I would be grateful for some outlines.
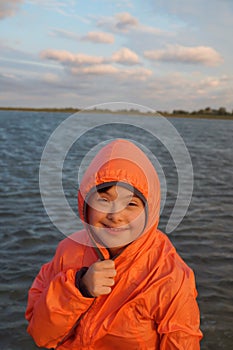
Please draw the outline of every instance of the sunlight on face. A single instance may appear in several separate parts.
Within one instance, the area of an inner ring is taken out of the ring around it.
[[[136,196],[133,192],[119,185],[115,185],[105,190],[107,191],[96,192],[92,194],[88,201],[88,205],[87,220],[91,230],[100,243],[107,247],[122,247],[136,239],[143,231],[145,225],[146,217],[144,208],[144,204],[140,198]]]

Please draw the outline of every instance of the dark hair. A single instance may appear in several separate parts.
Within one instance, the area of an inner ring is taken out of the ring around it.
[[[115,181],[113,182],[111,182],[100,184],[99,185],[95,187],[95,191],[96,191],[99,193],[103,193],[107,192],[110,188],[117,185],[125,188],[129,190],[143,202],[144,206],[146,206],[147,201],[143,194],[137,189],[131,185],[127,183],[123,182]],[[93,193],[93,189],[88,193]],[[89,195],[88,196],[89,198]]]

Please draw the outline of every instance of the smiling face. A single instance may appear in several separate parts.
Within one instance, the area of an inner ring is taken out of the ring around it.
[[[118,250],[134,240],[142,233],[145,226],[146,216],[143,201],[130,190],[119,185],[116,185],[92,194],[88,200],[87,219],[89,225],[91,225],[91,230],[100,243],[109,248],[112,253],[114,253]]]

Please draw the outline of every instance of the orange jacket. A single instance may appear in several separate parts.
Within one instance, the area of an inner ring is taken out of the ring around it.
[[[87,230],[82,230],[65,239],[59,244],[53,260],[42,267],[29,292],[28,303],[26,317],[29,322],[28,331],[32,336],[38,346],[49,348],[69,349],[107,350],[122,349],[133,350],[148,349],[173,350],[177,349],[190,350],[199,350],[202,334],[199,328],[199,311],[196,300],[197,295],[193,271],[184,263],[167,237],[158,230],[160,193],[158,177],[152,165],[146,156],[133,144],[125,140],[116,140],[104,147],[95,158],[85,174],[79,190],[79,211],[81,219],[85,218],[83,212],[85,196],[94,186],[104,182],[120,181],[130,184],[139,190],[146,198],[148,205],[148,216],[147,223],[144,233],[136,240],[126,247],[120,255],[115,258],[115,266],[117,273],[114,285],[110,294],[92,298],[84,297],[75,285],[75,278],[76,272],[85,266],[89,266],[98,260],[101,255],[105,259],[110,259],[108,250],[96,243],[95,248]]]

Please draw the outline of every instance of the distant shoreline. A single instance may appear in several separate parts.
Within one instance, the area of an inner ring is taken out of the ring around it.
[[[156,112],[142,112],[138,110],[118,110],[114,111],[110,110],[92,109],[90,110],[74,108],[43,108],[21,107],[0,107],[0,111],[14,111],[37,112],[60,113],[67,113],[71,114],[79,112],[87,113],[108,114],[117,114],[117,113],[129,115],[155,116],[157,113],[165,117],[178,118],[195,119],[228,120],[233,120],[233,114],[227,114],[223,115],[217,114],[204,114],[196,112],[197,113],[178,113]]]

